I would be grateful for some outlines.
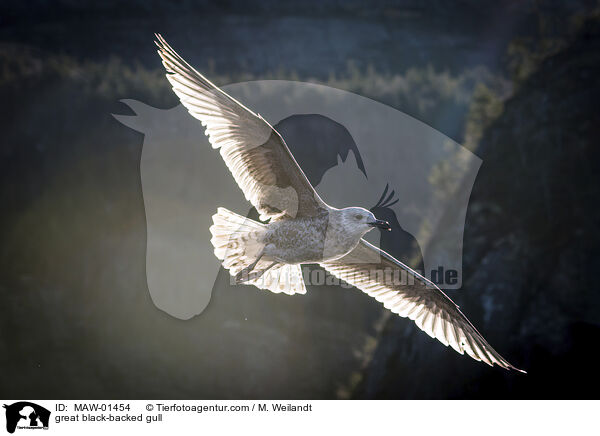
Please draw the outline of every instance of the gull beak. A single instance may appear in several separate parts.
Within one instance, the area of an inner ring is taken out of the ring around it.
[[[374,222],[370,222],[367,224],[373,227],[377,227],[384,230],[391,231],[391,227],[389,223],[389,222],[382,220],[375,220]]]

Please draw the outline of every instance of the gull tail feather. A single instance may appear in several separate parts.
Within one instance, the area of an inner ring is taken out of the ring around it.
[[[230,271],[232,275],[239,273],[242,269],[251,265],[257,258],[261,256],[264,245],[262,242],[262,238],[267,228],[262,224],[248,218],[241,216],[221,207],[213,217],[213,225],[209,228],[212,235],[211,243],[214,245],[214,252],[217,258],[222,261],[223,266]]]
[[[217,212],[213,217],[213,224],[210,228],[215,255],[232,276],[236,276],[245,269],[250,267],[259,259],[250,272],[240,283],[251,285],[276,293],[295,294],[302,294],[306,293],[300,265],[291,265],[277,262],[262,255],[265,245],[263,241],[266,230],[266,226],[260,223],[232,212],[224,208],[218,208]]]

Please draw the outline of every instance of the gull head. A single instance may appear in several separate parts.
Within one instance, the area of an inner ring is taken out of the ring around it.
[[[341,209],[341,215],[344,228],[348,229],[352,233],[360,234],[361,236],[376,227],[385,230],[391,231],[391,225],[386,221],[378,220],[372,212],[366,209],[359,207],[350,207],[348,208]]]

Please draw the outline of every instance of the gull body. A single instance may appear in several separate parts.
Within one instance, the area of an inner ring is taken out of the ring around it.
[[[265,247],[264,256],[289,264],[316,263],[338,259],[344,256],[354,249],[364,235],[375,227],[388,228],[389,224],[383,221],[377,220],[372,212],[360,207],[350,207],[342,209],[328,207],[316,216],[276,221],[268,224],[265,230],[264,239]]]

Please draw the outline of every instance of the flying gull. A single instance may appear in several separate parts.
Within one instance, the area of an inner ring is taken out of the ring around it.
[[[370,295],[394,313],[412,320],[427,334],[462,354],[466,353],[475,360],[521,372],[493,349],[460,310],[458,306],[433,283],[395,258],[366,241],[363,236],[375,227],[390,231],[389,222],[378,220],[370,210],[359,207],[335,208],[328,205],[321,199],[301,169],[281,136],[266,120],[220,89],[192,67],[168,45],[162,36],[156,34],[158,51],[174,91],[191,115],[202,122],[212,147],[218,150],[248,201],[257,209],[264,224],[236,214],[224,208],[218,208],[210,228],[215,254],[237,283],[250,284],[262,289],[290,294],[305,294],[306,290],[301,269],[302,264],[319,264],[330,273]]]

